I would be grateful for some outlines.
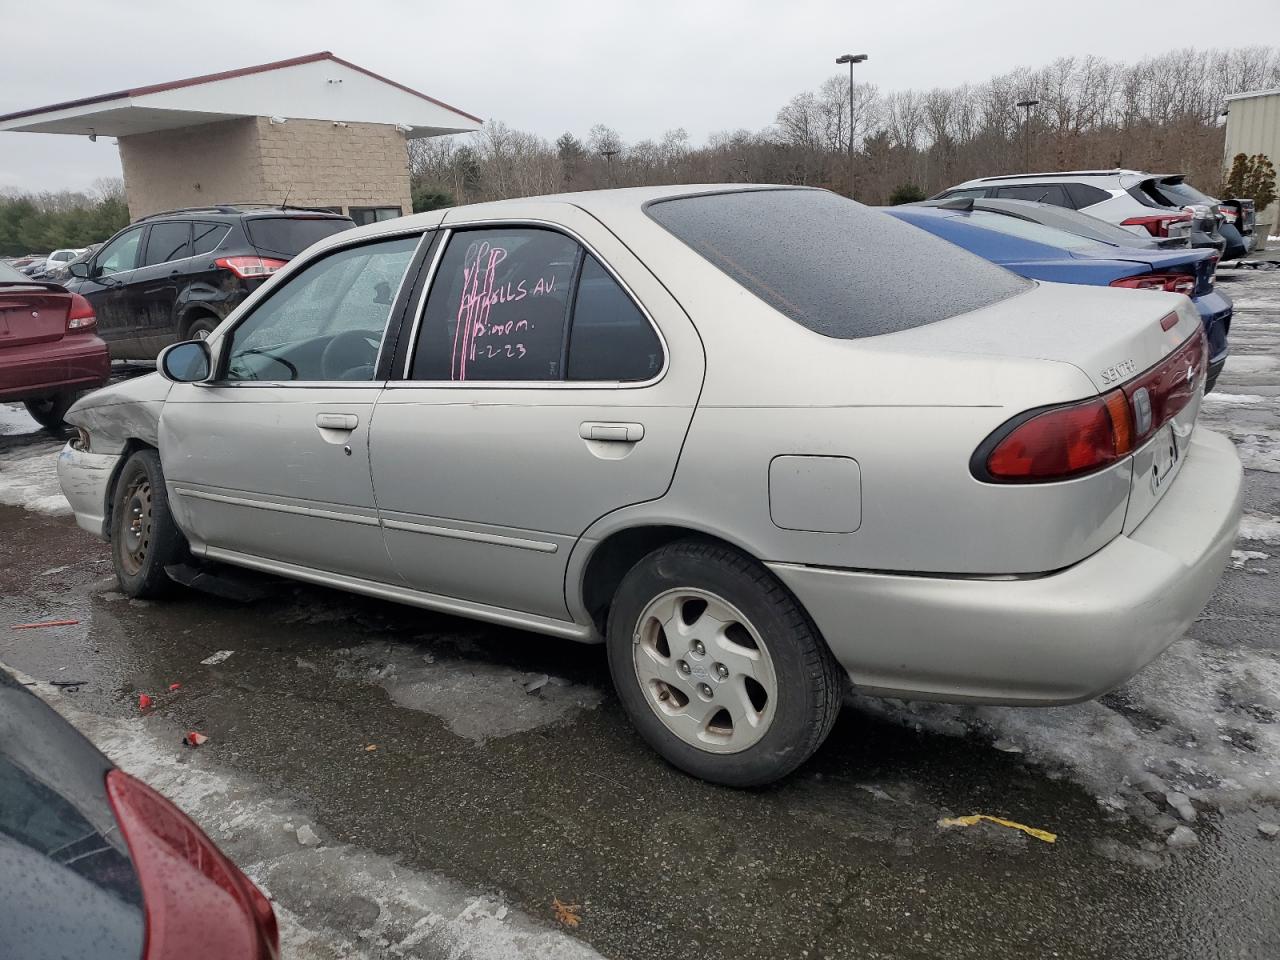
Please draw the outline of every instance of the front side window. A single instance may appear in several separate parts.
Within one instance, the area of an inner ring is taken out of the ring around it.
[[[410,235],[343,249],[310,263],[277,289],[232,331],[224,379],[230,381],[367,381],[374,379],[377,357],[397,292],[420,238]]]
[[[191,256],[190,221],[169,221],[152,224],[142,265],[154,265],[185,258]]]
[[[452,235],[438,266],[422,320],[410,375],[415,380],[446,381],[543,381],[563,379],[563,358],[568,310],[581,252],[577,243],[566,236],[548,230],[513,228],[465,231]]]
[[[101,275],[109,275],[133,269],[137,265],[139,243],[142,235],[142,228],[138,227],[118,236],[103,249],[96,260],[97,273]]]

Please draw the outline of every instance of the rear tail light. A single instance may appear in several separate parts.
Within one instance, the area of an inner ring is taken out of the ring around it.
[[[71,301],[66,323],[66,332],[83,332],[93,329],[96,325],[96,315],[93,307],[87,299],[78,293],[70,293]]]
[[[234,256],[230,257],[218,258],[215,262],[216,266],[229,270],[240,279],[251,279],[269,276],[286,265],[287,261],[255,256]]]
[[[145,960],[212,960],[231,956],[248,960],[279,960],[278,925],[270,904],[253,883],[230,862],[186,815],[152,788],[119,770],[111,770],[106,777],[107,792],[142,887],[146,922]]]
[[[1193,274],[1170,274],[1150,273],[1136,276],[1123,278],[1113,281],[1110,285],[1114,287],[1162,291],[1180,293],[1189,296],[1194,293],[1196,286],[1196,280]]]
[[[1108,393],[1087,400],[1028,411],[1001,426],[978,447],[971,461],[971,471],[978,480],[997,483],[1039,483],[1066,480],[1100,470],[1128,456],[1187,406],[1204,380],[1207,345],[1202,329],[1161,362]]]
[[[1193,215],[1189,212],[1180,212],[1177,213],[1137,216],[1122,221],[1122,225],[1131,226],[1143,226],[1152,237],[1170,237],[1170,227],[1175,224],[1190,223]]]
[[[1226,204],[1221,204],[1216,208],[1220,214],[1225,217],[1227,221],[1234,223],[1238,218],[1237,212],[1233,206]]]

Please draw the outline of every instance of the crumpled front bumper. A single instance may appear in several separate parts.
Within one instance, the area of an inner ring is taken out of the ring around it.
[[[1218,581],[1235,540],[1241,502],[1242,468],[1231,441],[1200,426],[1191,437],[1186,459],[1174,483],[1141,525],[1070,568],[1036,578],[981,579],[945,578],[843,570],[774,563],[768,565],[808,610],[835,656],[861,691],[903,698],[1033,705],[1065,704],[1093,698],[1123,683],[1183,634],[1203,608]]]
[[[108,539],[105,521],[107,510],[107,491],[122,457],[112,454],[96,454],[77,449],[69,442],[60,453],[57,462],[57,471],[62,491],[72,508],[78,526],[102,539]]]

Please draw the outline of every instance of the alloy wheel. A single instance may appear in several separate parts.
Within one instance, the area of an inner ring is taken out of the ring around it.
[[[716,753],[738,753],[757,743],[768,730],[775,712],[778,684],[772,661],[760,634],[737,608],[714,593],[694,588],[678,588],[656,596],[641,612],[633,637],[633,660],[637,679],[648,703],[665,726],[683,741],[699,749]]]

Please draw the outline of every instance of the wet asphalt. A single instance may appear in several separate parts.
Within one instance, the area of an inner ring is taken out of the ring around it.
[[[1259,833],[1259,822],[1280,822],[1280,783],[1221,804],[1195,799],[1195,846],[1169,846],[1171,829],[1183,820],[1164,795],[1139,782],[1115,785],[1128,804],[1099,803],[1100,790],[1070,766],[1003,743],[989,727],[947,728],[851,699],[826,746],[789,781],[757,791],[730,791],[698,782],[662,764],[631,731],[612,692],[603,650],[249,574],[264,598],[242,603],[184,590],[158,604],[131,601],[116,593],[106,546],[76,528],[70,518],[0,505],[0,660],[41,681],[84,681],[57,694],[92,715],[135,719],[139,692],[150,693],[166,723],[209,734],[206,757],[308,813],[329,837],[502,896],[537,920],[555,924],[552,899],[580,906],[581,924],[570,932],[608,957],[807,958],[1272,958],[1280,956],[1280,843]],[[1226,574],[1195,632],[1207,649],[1249,650],[1253,672],[1280,664],[1280,561],[1249,560]],[[1275,358],[1278,282],[1262,293],[1256,324],[1233,347],[1240,355]],[[1280,397],[1280,377],[1268,364],[1244,362],[1238,377],[1229,362],[1218,392]],[[1280,475],[1250,468],[1247,511],[1280,516]],[[996,816],[1057,833],[1052,845],[1001,825],[941,828],[940,818],[976,813]],[[293,912],[321,911],[355,931],[377,904],[290,902]],[[0,436],[0,456],[56,450],[46,435],[17,426]],[[1264,460],[1280,429],[1271,408],[1249,411]],[[1122,689],[1108,703],[1139,732],[1161,719],[1131,705]],[[1277,756],[1245,742],[1235,763],[1276,766]],[[1272,731],[1280,715],[1258,702],[1251,730]],[[49,619],[79,620],[71,627],[13,631],[11,625]],[[220,665],[200,664],[217,650],[235,651]],[[1089,745],[1062,743],[1063,757]],[[1229,292],[1253,290],[1245,276]]]

